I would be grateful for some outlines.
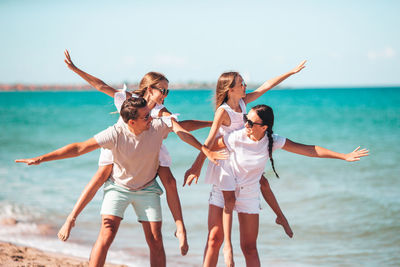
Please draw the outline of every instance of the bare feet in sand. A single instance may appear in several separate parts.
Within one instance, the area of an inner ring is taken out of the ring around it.
[[[181,252],[181,255],[184,256],[187,254],[189,247],[187,241],[186,231],[184,230],[178,230],[175,232],[175,236],[178,238]]]
[[[71,229],[75,226],[75,219],[73,218],[67,218],[64,224],[60,229],[57,235],[60,240],[62,241],[66,241],[69,237]]]
[[[231,243],[230,245],[225,245],[223,249],[224,258],[226,266],[229,267],[233,267],[235,266],[233,258],[233,251]]]
[[[287,220],[283,214],[281,214],[283,215],[276,218],[276,223],[280,225],[284,228],[285,233],[291,238],[292,238],[293,234],[292,230]]]

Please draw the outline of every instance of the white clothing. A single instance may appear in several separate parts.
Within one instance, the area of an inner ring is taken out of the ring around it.
[[[224,136],[224,141],[230,154],[228,161],[232,164],[225,165],[224,172],[221,178],[221,184],[226,180],[233,183],[236,199],[234,208],[237,212],[241,213],[258,214],[260,209],[260,178],[269,159],[268,144],[269,144],[268,137],[264,136],[260,141],[252,141],[246,134],[246,128],[229,133]],[[224,207],[224,200],[223,195],[219,186],[214,185],[210,194],[209,204],[222,208]],[[273,134],[273,141],[272,151],[282,148],[286,142],[286,138]]]
[[[229,169],[225,167],[226,174],[235,179],[237,187],[246,186],[255,184],[259,184],[260,179],[264,171],[264,169],[269,159],[268,147],[269,143],[267,135],[265,135],[260,141],[253,141],[247,136],[245,127],[243,129],[233,132],[224,136],[224,142],[229,152],[229,159],[226,160],[230,162]],[[283,148],[287,138],[272,134],[273,142],[272,151]]]
[[[223,103],[218,109],[224,109],[228,114],[230,118],[231,124],[228,126],[221,125],[217,134],[216,137],[224,136],[232,131],[244,128],[243,114],[246,114],[246,106],[242,98],[241,100],[240,98],[239,105],[241,109],[241,112],[237,112],[232,109],[227,103]],[[208,163],[208,165],[205,177],[205,182],[209,184],[213,184],[219,186],[223,190],[231,191],[235,190],[235,185],[234,181],[226,184],[221,184],[221,177],[225,172],[224,170],[226,166],[230,164],[229,160],[219,160],[220,167],[211,162]]]
[[[239,213],[255,214],[259,214],[261,209],[260,200],[260,185],[259,183],[252,186],[244,187],[237,187],[235,191],[235,199],[236,197],[234,209]],[[210,193],[209,204],[222,208],[224,208],[224,198],[222,192],[217,185],[213,185],[212,190]]]
[[[130,131],[127,124],[120,121],[103,131],[95,135],[94,138],[101,147],[108,149],[112,151],[114,166],[110,178],[114,183],[129,190],[139,190],[148,186],[155,178],[159,164],[159,153],[163,140],[172,129],[165,124],[163,120],[159,119],[153,119],[149,130],[144,131],[138,135],[136,135]]]
[[[106,149],[101,148],[100,156],[98,163],[99,166],[104,166],[113,164],[113,156],[111,151]],[[163,144],[161,148],[159,156],[160,166],[167,167],[171,165],[172,161],[168,151],[164,144]],[[126,87],[124,84],[124,89],[114,94],[114,103],[119,113],[123,103],[126,99]],[[164,105],[155,104],[157,105],[150,111],[150,116],[153,118],[159,118],[160,110],[164,108]],[[167,127],[172,127],[171,117],[177,119],[178,114],[174,114],[167,117],[161,117],[164,122],[169,126]],[[132,97],[138,97],[136,94],[132,93]],[[123,123],[121,116],[118,121]]]

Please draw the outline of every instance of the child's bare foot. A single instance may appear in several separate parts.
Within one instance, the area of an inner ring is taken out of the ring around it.
[[[229,267],[234,267],[235,263],[234,265],[233,254],[233,250],[231,245],[225,245],[223,249],[224,258],[226,266]]]
[[[186,231],[184,230],[178,230],[175,232],[175,236],[178,238],[181,252],[181,255],[184,256],[187,254],[189,247],[187,241]]]
[[[292,238],[293,234],[292,230],[287,220],[283,214],[281,214],[283,215],[276,218],[276,223],[281,225],[284,229],[285,233],[291,238]]]
[[[67,218],[64,224],[60,229],[57,235],[60,240],[62,241],[66,241],[69,237],[71,229],[75,226],[75,219],[73,218]]]

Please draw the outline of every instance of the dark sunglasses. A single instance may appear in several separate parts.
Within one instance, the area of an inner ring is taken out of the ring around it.
[[[162,88],[161,90],[161,88],[153,87],[152,88],[157,90],[161,92],[163,94],[161,95],[167,96],[169,92],[169,89]]]
[[[259,126],[265,125],[261,123],[257,123],[252,121],[248,119],[247,114],[243,114],[243,119],[245,124],[247,123],[251,129],[254,125],[261,125]]]

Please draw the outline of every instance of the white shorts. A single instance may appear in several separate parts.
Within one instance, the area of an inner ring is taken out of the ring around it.
[[[259,214],[261,209],[260,202],[260,185],[258,182],[257,184],[242,186],[238,186],[235,191],[236,199],[234,209],[239,213],[255,214]],[[212,189],[210,193],[209,204],[222,208],[224,207],[224,200],[222,192],[217,185],[213,185]]]
[[[98,163],[99,166],[104,166],[113,164],[113,155],[111,150],[107,149],[101,148],[101,151]],[[159,165],[163,167],[170,167],[171,163],[172,163],[171,158],[168,151],[166,147],[162,144],[159,154]]]

